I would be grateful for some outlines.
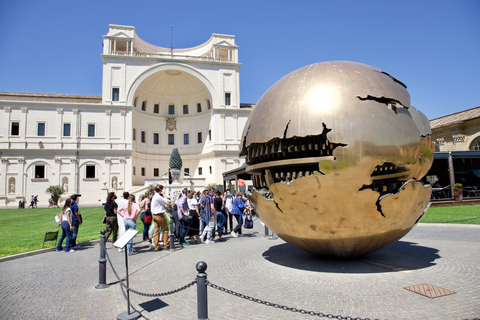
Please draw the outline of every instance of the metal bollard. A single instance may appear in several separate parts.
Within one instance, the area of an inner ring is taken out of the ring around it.
[[[99,270],[99,282],[97,286],[94,288],[98,289],[102,289],[110,287],[109,286],[106,282],[106,266],[105,249],[106,251],[105,234],[106,232],[103,228],[100,233],[101,233],[100,249]]]
[[[265,223],[265,227],[264,225],[265,229],[265,237],[268,237],[269,235],[269,229]]]
[[[196,266],[196,270],[198,271],[197,276],[197,320],[208,320],[208,312],[207,289],[207,275],[205,272],[207,268],[207,264],[203,261],[199,261]]]
[[[173,222],[174,224],[174,220],[173,217],[171,217],[170,222],[170,231],[169,235],[170,241],[169,240],[170,247],[170,251],[174,251],[175,249],[174,241],[175,241],[174,227]]]

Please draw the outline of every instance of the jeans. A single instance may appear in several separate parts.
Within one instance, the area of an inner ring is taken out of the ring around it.
[[[179,243],[181,244],[185,243],[185,236],[187,233],[189,227],[189,223],[183,219],[181,219],[180,222],[180,226]]]
[[[236,233],[241,234],[242,234],[242,232],[241,228],[243,224],[243,217],[240,215],[234,215],[237,220],[237,224],[233,231]]]
[[[208,220],[207,219],[208,223],[205,227],[201,236],[201,239],[205,239],[205,235],[207,240],[211,239],[213,230],[214,230],[215,226],[215,218],[212,213],[212,215]]]
[[[70,246],[72,231],[70,230],[70,226],[67,221],[62,221],[61,228],[62,226],[62,235],[57,245],[56,250],[59,251],[62,249],[62,243],[65,238],[66,238],[65,248],[65,252],[71,251],[70,250]]]
[[[223,230],[226,224],[226,220],[225,216],[222,212],[218,211],[216,211],[217,217],[217,232],[219,237],[221,238],[223,234]]]
[[[125,227],[125,231],[129,230],[130,229],[136,229],[136,221],[134,221],[130,219],[125,219],[124,222]],[[132,246],[133,241],[133,237],[127,244],[127,250],[130,251]]]
[[[72,247],[76,246],[76,240],[78,232],[79,226],[79,222],[78,220],[74,222],[72,222],[72,233],[70,241],[70,247]]]
[[[144,215],[144,213],[142,213],[142,217],[141,219],[143,223],[144,227],[143,236],[143,241],[149,240],[148,239],[148,233],[151,223],[145,223],[144,218],[145,220]],[[152,219],[153,221],[153,216]]]

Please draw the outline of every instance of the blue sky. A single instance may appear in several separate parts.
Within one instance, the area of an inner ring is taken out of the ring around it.
[[[100,95],[102,76],[102,35],[107,34],[109,23],[135,26],[137,34],[145,41],[163,47],[170,47],[170,26],[173,25],[173,48],[186,48],[198,45],[209,39],[212,33],[234,34],[239,47],[241,103],[255,103],[270,86],[285,75],[299,68],[313,63],[332,60],[347,60],[367,64],[386,71],[407,85],[412,104],[431,119],[480,105],[480,1],[470,0],[445,1],[441,0],[363,1],[299,1],[207,1],[141,1],[105,0],[99,1],[1,0],[0,5],[0,91],[46,93],[87,94]]]

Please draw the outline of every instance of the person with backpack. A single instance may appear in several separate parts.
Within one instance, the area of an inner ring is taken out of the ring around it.
[[[61,214],[62,212],[62,220],[61,225],[62,231],[62,235],[60,239],[57,244],[56,251],[61,251],[62,249],[62,244],[64,239],[66,238],[65,247],[65,252],[74,252],[75,250],[70,248],[70,244],[72,233],[72,227],[71,214],[72,216],[70,205],[71,207],[71,198],[68,198],[65,202]]]
[[[132,229],[136,229],[136,223],[138,216],[140,212],[140,207],[135,201],[135,195],[129,195],[127,202],[118,210],[124,213],[124,219],[125,231]],[[128,242],[127,247],[128,255],[132,255],[135,250],[132,248],[133,238]]]
[[[148,235],[150,226],[152,222],[152,217],[150,205],[150,200],[147,194],[143,194],[140,205],[142,210],[140,218],[144,225],[143,237],[143,241],[148,241],[149,237]]]
[[[113,243],[117,240],[118,229],[117,212],[117,208],[118,208],[117,204],[114,200],[117,198],[114,192],[110,192],[107,197],[106,202],[104,206],[105,212],[105,220],[106,226],[105,241],[107,242],[110,235],[113,231]]]
[[[78,206],[76,202],[77,198],[77,194],[76,196],[75,194],[71,196],[71,205],[70,203],[71,209],[72,233],[72,235],[70,241],[70,245],[72,249],[79,249],[80,247],[81,246],[77,246],[76,240],[77,238],[79,226],[81,225],[80,216],[78,210]]]
[[[241,228],[243,224],[243,218],[245,207],[242,197],[242,193],[238,192],[236,197],[233,202],[232,209],[232,214],[234,215],[237,220],[237,224],[233,231],[231,232],[232,236],[236,238],[237,237],[242,236],[242,232]]]

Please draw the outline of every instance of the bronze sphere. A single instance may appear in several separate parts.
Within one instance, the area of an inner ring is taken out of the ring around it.
[[[270,87],[257,103],[248,120],[243,133],[242,155],[246,155],[247,171],[251,174],[255,189],[250,198],[263,222],[274,232],[288,243],[319,255],[344,258],[359,256],[386,247],[404,236],[422,217],[431,195],[431,186],[420,181],[428,171],[433,161],[434,146],[430,138],[431,132],[428,119],[419,111],[410,105],[410,96],[403,83],[381,70],[359,63],[339,61],[311,64],[287,75]]]

